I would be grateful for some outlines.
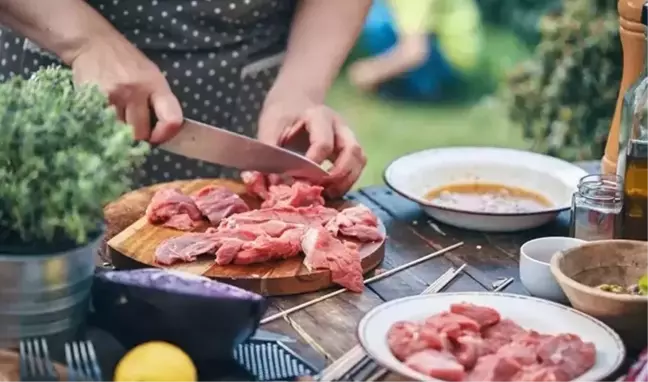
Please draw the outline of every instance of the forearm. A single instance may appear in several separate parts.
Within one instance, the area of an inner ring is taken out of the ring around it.
[[[354,44],[363,25],[365,17],[371,4],[371,0],[300,0],[291,29],[286,56],[278,77],[271,92],[295,91],[297,88],[313,99],[322,102],[329,88],[339,72],[340,68]]]
[[[372,74],[374,82],[381,83],[388,81],[420,66],[424,63],[429,54],[429,48],[426,35],[414,35],[402,36],[394,47],[388,51],[375,57],[366,59],[363,64]]]
[[[0,23],[23,35],[36,43],[41,47],[59,56],[63,62],[70,64],[89,42],[93,38],[101,37],[122,39],[123,37],[113,28],[111,24],[83,0],[0,0]]]

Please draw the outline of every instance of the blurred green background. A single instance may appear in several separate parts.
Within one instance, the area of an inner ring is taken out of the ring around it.
[[[389,163],[403,154],[427,148],[450,146],[473,145],[509,147],[521,148],[526,147],[521,131],[510,126],[505,112],[489,101],[489,97],[452,104],[415,103],[382,99],[376,96],[357,92],[348,81],[344,70],[329,93],[328,105],[342,114],[355,131],[368,156],[368,164],[356,188],[382,183],[382,172]],[[487,74],[494,78],[503,78],[506,72],[519,62],[527,58],[531,52],[529,46],[517,38],[513,31],[499,27],[486,26]]]

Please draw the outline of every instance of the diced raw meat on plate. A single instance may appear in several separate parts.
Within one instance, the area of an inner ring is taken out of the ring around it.
[[[464,368],[451,354],[431,349],[426,349],[409,356],[405,362],[405,365],[427,376],[448,381],[462,381],[465,376]]]
[[[406,359],[411,355],[429,347],[427,341],[420,336],[421,325],[415,322],[409,321],[400,321],[393,324],[388,331],[387,338],[388,345],[395,357],[402,361]]]
[[[457,304],[452,304],[449,310],[453,313],[465,316],[473,320],[479,324],[481,328],[487,327],[495,324],[500,321],[500,314],[495,310],[489,307],[479,306],[469,303],[464,302]]]

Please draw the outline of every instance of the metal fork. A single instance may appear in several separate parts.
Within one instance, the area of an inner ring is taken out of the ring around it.
[[[102,381],[102,374],[96,355],[94,347],[91,341],[88,340],[84,341],[74,341],[65,344],[65,357],[68,368],[69,380],[72,381]]]
[[[45,338],[40,338],[24,339],[20,340],[19,349],[19,372],[21,381],[58,381],[59,379],[49,354],[49,350]]]

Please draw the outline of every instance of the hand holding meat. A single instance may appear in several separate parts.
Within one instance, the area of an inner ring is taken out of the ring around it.
[[[95,83],[108,95],[110,103],[114,105],[121,120],[133,126],[136,140],[145,140],[155,143],[161,143],[173,137],[182,124],[182,110],[178,101],[171,91],[165,78],[156,65],[129,42],[120,36],[93,39],[72,61],[71,65],[77,83]],[[151,107],[158,121],[151,129]]]
[[[334,163],[334,167],[330,172],[330,176],[323,185],[326,189],[327,194],[332,197],[338,197],[344,195],[359,178],[367,162],[365,155],[353,132],[337,113],[323,104],[319,104],[304,96],[270,95],[266,99],[259,121],[259,139],[265,143],[282,146],[294,142],[300,138],[299,133],[306,132],[308,136],[304,144],[307,148],[306,157],[319,164],[328,159]]]

